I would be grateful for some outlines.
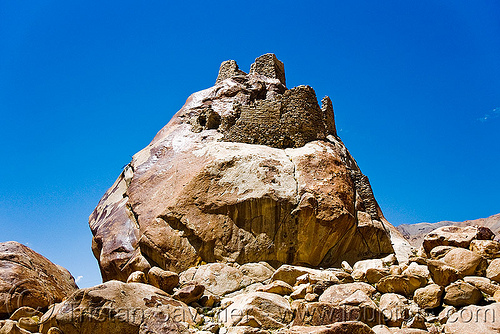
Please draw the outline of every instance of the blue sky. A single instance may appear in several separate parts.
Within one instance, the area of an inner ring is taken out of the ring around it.
[[[69,269],[83,287],[100,283],[98,267],[91,253],[91,236],[87,220],[98,201],[134,154],[149,143],[156,133],[182,105],[190,93],[213,86],[221,61],[234,58],[246,72],[255,57],[273,51],[285,64],[288,88],[306,83],[314,88],[319,99],[328,94],[333,100],[339,134],[371,182],[376,196],[388,220],[394,224],[481,218],[500,212],[498,193],[500,185],[500,4],[496,1],[327,1],[321,2],[259,1],[177,2],[165,1],[1,1],[0,9],[0,131],[2,166],[0,177],[0,241],[18,240]]]

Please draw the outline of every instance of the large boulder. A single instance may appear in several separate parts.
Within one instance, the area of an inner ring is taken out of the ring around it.
[[[163,291],[153,286],[140,283],[125,283],[118,281],[110,281],[103,284],[93,287],[76,291],[69,298],[48,311],[42,318],[40,330],[44,334],[48,332],[51,327],[56,327],[66,334],[93,333],[122,334],[171,333],[182,333],[190,326],[195,325],[196,312],[183,303],[174,299]]]
[[[450,285],[445,288],[445,292],[443,300],[445,304],[460,307],[479,303],[483,298],[481,291],[473,285],[470,284],[463,281],[457,281]]]
[[[360,282],[351,283],[329,286],[331,287],[327,288],[319,298],[319,302],[325,302],[335,304],[339,304],[346,299],[359,290],[365,292],[368,296],[372,296],[376,291],[374,287],[366,283]]]
[[[348,321],[344,322],[338,322],[330,325],[316,326],[293,326],[288,330],[283,333],[288,334],[375,334],[367,325],[361,322],[357,321]]]
[[[500,303],[489,304],[491,305],[481,306],[471,305],[461,309],[461,310],[450,315],[444,327],[444,333],[449,334],[479,333],[484,334],[492,334],[500,332],[500,323],[498,320],[498,314],[500,314]]]
[[[484,274],[488,265],[486,260],[481,256],[469,250],[461,248],[454,248],[447,253],[442,259],[443,262],[457,270],[460,277],[475,275],[475,274],[480,276]]]
[[[44,310],[53,303],[60,302],[78,289],[74,279],[70,273],[62,267],[54,264],[46,258],[27,247],[17,242],[10,241],[8,242],[0,243],[0,317],[10,315],[18,308],[24,306],[28,306],[37,309]]]
[[[400,233],[386,221],[375,199],[369,182],[336,133],[331,100],[326,97],[319,106],[314,90],[309,85],[287,89],[284,84],[284,70],[274,55],[267,55],[258,58],[249,75],[240,71],[235,63],[228,63],[221,68],[221,76],[215,86],[191,95],[185,104],[145,149],[136,154],[114,184],[106,193],[90,217],[89,222],[93,235],[93,252],[98,260],[104,280],[117,279],[125,281],[133,271],[146,271],[154,265],[177,273],[204,262],[232,262],[243,263],[265,261],[274,266],[286,263],[314,267],[338,267],[343,260],[353,263],[360,259],[385,256],[394,252],[392,242],[399,247],[406,242]]]

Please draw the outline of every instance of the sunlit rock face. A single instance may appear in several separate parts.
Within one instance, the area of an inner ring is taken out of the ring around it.
[[[93,234],[93,251],[99,262],[104,280],[126,280],[129,274],[137,270],[145,271],[154,266],[178,272],[203,262],[234,262],[241,263],[265,261],[275,266],[285,263],[313,267],[339,266],[344,259],[352,263],[360,259],[383,256],[395,252],[390,239],[396,244],[403,242],[396,230],[385,220],[373,194],[369,183],[336,133],[332,103],[328,97],[323,98],[320,106],[313,89],[307,85],[286,89],[283,64],[271,53],[256,59],[248,75],[233,61],[222,62],[215,86],[191,95],[183,106],[147,147],[136,154],[111,188],[107,191],[90,217],[89,223]]]

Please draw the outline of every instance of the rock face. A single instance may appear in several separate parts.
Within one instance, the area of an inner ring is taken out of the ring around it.
[[[78,288],[71,274],[65,269],[54,264],[44,257],[25,246],[13,241],[0,243],[0,317],[14,313],[15,310],[23,306],[27,306],[37,309],[44,310],[51,304],[61,301],[70,295]]]
[[[273,54],[267,54],[256,59],[248,75],[242,72],[234,61],[223,62],[215,86],[191,95],[185,104],[147,147],[138,153],[101,200],[88,221],[93,234],[93,252],[98,260],[104,281],[115,279],[125,281],[133,271],[147,271],[154,266],[177,273],[202,262],[232,262],[243,263],[265,261],[274,266],[286,263],[311,267],[332,267],[346,260],[352,263],[363,258],[380,257],[394,252],[393,243],[399,248],[408,245],[396,229],[386,221],[375,199],[369,183],[336,133],[332,103],[327,96],[319,106],[314,90],[305,85],[287,89],[285,85],[284,66]]]

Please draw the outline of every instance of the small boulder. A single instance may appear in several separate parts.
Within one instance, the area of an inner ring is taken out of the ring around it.
[[[309,286],[309,284],[300,284],[300,285],[293,287],[293,291],[290,295],[291,298],[294,299],[304,299],[306,294],[307,294],[307,289]]]
[[[444,291],[443,287],[436,284],[431,284],[424,287],[420,288],[415,291],[413,300],[415,301],[420,308],[425,309],[430,309],[438,307],[441,305],[442,296]]]
[[[131,273],[127,279],[127,283],[140,283],[147,284],[147,277],[145,273],[141,271],[135,271]]]
[[[202,297],[205,290],[204,286],[195,281],[187,283],[182,287],[174,293],[173,297],[178,300],[186,304],[189,304],[193,302],[197,301]]]
[[[388,268],[370,268],[366,270],[366,281],[370,284],[374,284],[376,283],[383,277],[390,275],[390,272]]]
[[[422,286],[426,284],[426,280],[418,276],[414,275],[410,275],[406,276],[402,275],[390,275],[384,277],[377,283],[376,287],[379,292],[384,293],[395,293],[407,296],[413,295],[414,291]]]
[[[328,302],[334,304],[338,304],[350,296],[358,290],[365,292],[368,296],[372,296],[375,293],[376,289],[372,286],[366,283],[360,282],[355,283],[350,283],[330,286],[319,298],[319,302]]]
[[[458,270],[452,267],[447,265],[443,261],[439,260],[428,260],[427,263],[430,274],[433,282],[441,286],[447,286],[451,283],[455,281],[459,278]]]
[[[460,277],[469,276],[475,275],[477,272],[480,276],[484,272],[487,266],[487,263],[485,259],[479,255],[467,249],[460,248],[456,248],[449,251],[442,259],[443,262],[457,270]]]
[[[218,314],[219,321],[224,323],[226,327],[233,326],[238,326],[240,322],[244,323],[249,319],[245,319],[250,315],[254,318],[256,322],[260,323],[261,328],[267,329],[276,328],[280,328],[291,322],[293,315],[289,302],[284,297],[274,294],[263,292],[250,292],[252,293],[242,294],[232,298],[224,304],[227,306]]]
[[[483,297],[479,289],[472,285],[463,281],[458,281],[450,285],[445,288],[445,294],[443,300],[445,304],[450,305],[457,307],[468,306],[466,305],[476,304],[481,301]]]
[[[500,284],[500,258],[492,260],[487,268],[486,273],[486,277],[496,282],[499,282]]]
[[[173,272],[164,270],[158,267],[154,267],[149,270],[148,275],[148,280],[150,284],[166,292],[171,292],[179,283],[179,275]]]
[[[500,285],[497,284],[489,279],[485,277],[475,276],[467,276],[463,278],[464,281],[474,286],[480,290],[484,293],[488,295],[493,296],[498,289],[500,289]]]
[[[470,245],[470,250],[475,253],[487,259],[494,259],[500,257],[500,242],[493,240],[473,240]]]
[[[379,308],[385,316],[387,326],[400,327],[404,321],[409,318],[409,311],[408,300],[403,296],[398,294],[392,293],[384,293],[380,299]]]
[[[271,293],[274,293],[282,296],[289,295],[293,292],[292,286],[285,282],[283,281],[278,280],[271,282],[272,283],[260,287],[255,290],[258,291]]]
[[[425,279],[426,283],[431,278],[430,273],[427,266],[425,265],[421,265],[414,262],[413,262],[403,271],[402,275],[407,276],[415,275]]]
[[[252,283],[259,282],[263,282],[271,278],[272,274],[274,273],[274,269],[268,263],[264,262],[259,262],[257,263],[247,263],[242,265],[238,268],[244,275],[252,280]]]

